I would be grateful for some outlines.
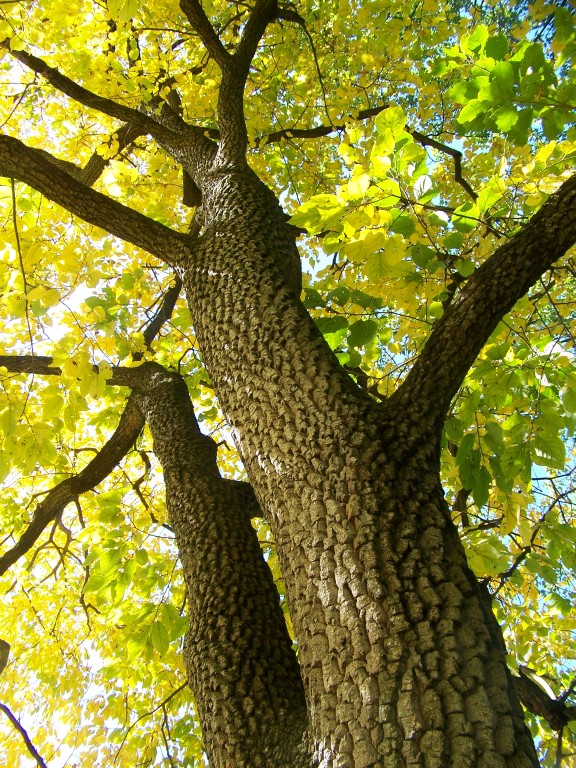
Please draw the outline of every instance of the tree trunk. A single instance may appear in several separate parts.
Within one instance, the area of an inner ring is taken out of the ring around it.
[[[402,413],[370,401],[343,372],[294,293],[290,283],[293,236],[272,193],[245,166],[222,168],[200,179],[205,227],[184,279],[197,337],[220,401],[232,427],[254,489],[270,523],[277,545],[298,642],[300,667],[305,686],[315,761],[319,766],[465,768],[526,768],[539,764],[506,665],[504,644],[489,603],[468,567],[439,484],[439,420],[426,417],[427,404],[417,404]]]
[[[279,602],[278,594],[250,520],[260,512],[251,487],[246,483],[223,479],[217,470],[215,442],[200,432],[186,387],[181,377],[152,362],[136,368],[116,371],[115,382],[131,385],[152,432],[155,452],[163,466],[168,510],[176,536],[186,584],[190,626],[184,646],[184,659],[202,725],[205,749],[213,768],[304,768],[310,765],[306,740],[307,716],[300,672]]]

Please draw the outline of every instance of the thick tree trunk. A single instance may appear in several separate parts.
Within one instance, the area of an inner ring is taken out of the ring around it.
[[[124,369],[115,376],[116,382],[130,384],[152,432],[155,452],[163,466],[169,515],[175,531],[187,589],[190,628],[186,636],[184,659],[202,725],[205,749],[214,768],[305,768],[310,766],[306,740],[307,714],[298,663],[287,631],[275,586],[249,518],[260,512],[250,485],[221,478],[217,467],[215,442],[200,432],[185,384],[180,377],[151,362],[135,369]]]
[[[230,421],[251,480],[272,527],[282,566],[299,646],[299,659],[306,692],[315,759],[320,766],[466,768],[527,768],[538,764],[506,666],[504,644],[488,603],[468,567],[442,495],[438,473],[439,429],[417,415],[426,407],[398,413],[370,402],[343,372],[289,285],[294,240],[274,197],[246,167],[220,169],[205,178],[201,188],[206,229],[183,276],[198,339],[223,408]]]

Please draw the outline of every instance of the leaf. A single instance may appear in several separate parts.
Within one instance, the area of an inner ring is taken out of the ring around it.
[[[483,116],[487,109],[487,104],[484,100],[476,99],[472,99],[467,102],[460,112],[457,119],[460,124],[468,124],[474,122],[479,117]]]
[[[370,185],[370,178],[368,174],[364,173],[352,178],[347,185],[347,190],[350,197],[352,199],[364,196]]]
[[[381,155],[389,155],[394,151],[397,141],[403,133],[407,120],[405,111],[401,107],[396,106],[385,109],[375,117],[375,125],[378,133],[376,154]]]
[[[486,41],[484,51],[487,56],[496,60],[503,60],[508,50],[508,38],[503,34],[497,34],[499,35],[490,36]]]
[[[484,25],[481,24],[476,26],[472,33],[463,37],[463,46],[470,51],[478,53],[482,51],[489,36],[488,28]]]
[[[359,320],[351,324],[349,329],[348,342],[351,347],[362,347],[366,346],[375,339],[378,331],[378,323],[373,320],[370,319],[366,320]]]
[[[490,79],[493,97],[496,102],[504,103],[513,99],[514,95],[515,72],[512,63],[508,61],[501,61],[496,63],[490,74]]]
[[[494,115],[497,127],[505,133],[509,132],[518,121],[518,113],[515,107],[511,106],[512,107],[503,107],[496,111]]]

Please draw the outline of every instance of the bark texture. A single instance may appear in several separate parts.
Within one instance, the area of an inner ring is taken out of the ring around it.
[[[315,761],[319,766],[402,767],[406,766],[507,768],[538,765],[505,662],[505,650],[488,601],[470,571],[442,495],[438,474],[440,434],[416,407],[403,410],[371,403],[342,371],[296,297],[289,279],[293,241],[276,201],[247,167],[222,170],[198,180],[203,198],[204,232],[183,277],[197,335],[219,398],[235,432],[251,480],[272,527],[278,547],[299,646],[299,659],[306,690]]]
[[[189,235],[173,231],[88,188],[79,175],[53,157],[9,137],[0,137],[0,172],[29,183],[65,208],[175,265],[184,282],[197,339],[220,402],[233,431],[259,505],[270,523],[277,546],[298,641],[298,665],[291,649],[276,594],[249,521],[252,490],[219,477],[213,444],[200,434],[182,381],[157,367],[142,367],[129,381],[148,420],[165,473],[169,509],[178,538],[189,595],[191,629],[186,644],[186,663],[198,703],[208,751],[213,766],[321,766],[327,768],[534,768],[539,764],[506,663],[506,651],[487,596],[469,569],[441,489],[439,475],[440,434],[449,403],[478,352],[509,308],[576,240],[576,178],[568,180],[533,219],[494,253],[461,289],[428,340],[404,385],[384,404],[373,402],[343,371],[299,300],[299,262],[293,232],[276,198],[247,165],[242,93],[254,54],[267,26],[281,13],[273,0],[256,0],[235,53],[224,47],[198,0],[180,0],[183,13],[222,73],[218,104],[218,144],[198,126],[189,126],[168,107],[153,117],[94,95],[29,55],[18,52],[18,59],[76,101],[133,125],[134,132],[149,133],[183,169],[198,205]],[[311,753],[304,748],[307,730]]]
[[[186,583],[190,626],[184,646],[185,663],[201,720],[206,751],[214,768],[242,767],[267,768],[303,768],[310,765],[306,737],[307,717],[303,689],[297,659],[289,638],[272,575],[263,557],[250,517],[261,514],[250,484],[221,478],[216,461],[217,444],[200,432],[185,384],[180,376],[150,362],[135,369],[116,370],[113,382],[128,384],[151,430],[156,454],[162,464],[166,487],[167,506],[176,537]]]

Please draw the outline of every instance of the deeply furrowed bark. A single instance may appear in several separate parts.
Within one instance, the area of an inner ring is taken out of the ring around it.
[[[126,369],[117,373],[116,382],[130,384],[151,429],[155,452],[163,467],[169,516],[175,531],[186,584],[190,622],[183,655],[202,725],[205,749],[214,768],[279,768],[305,768],[310,765],[306,737],[307,717],[301,678],[274,584],[250,520],[259,510],[250,485],[221,478],[217,467],[215,442],[200,432],[185,384],[180,377],[151,362],[136,369]]]
[[[285,578],[296,632],[316,761],[319,766],[466,768],[527,768],[538,764],[506,666],[503,642],[486,598],[470,571],[441,493],[438,472],[438,435],[406,413],[389,410],[371,403],[342,371],[290,287],[292,235],[273,196],[246,167],[217,169],[198,181],[202,192],[205,228],[193,258],[184,270],[184,281],[198,339],[223,408],[232,425],[251,480],[272,527]]]

